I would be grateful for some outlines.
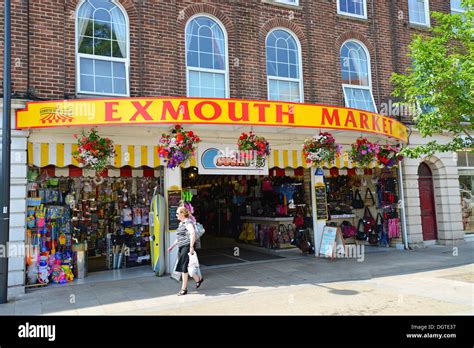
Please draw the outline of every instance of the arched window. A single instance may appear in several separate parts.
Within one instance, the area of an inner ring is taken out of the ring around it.
[[[268,34],[266,40],[266,58],[267,74],[268,100],[274,100],[296,102],[303,102],[303,92],[301,66],[301,57],[299,43],[295,37],[287,31],[282,29],[275,29]]]
[[[77,89],[78,93],[101,95],[121,95],[125,96],[129,94],[128,71],[129,60],[128,47],[128,21],[125,11],[112,0],[86,0],[78,7],[76,19],[77,61]]]
[[[376,112],[376,109],[372,93],[370,70],[370,59],[366,48],[360,43],[352,40],[344,43],[341,48],[340,60],[342,75],[343,90],[345,99],[345,105],[348,107],[361,109]]]
[[[206,97],[225,98],[229,97],[228,82],[227,51],[227,42],[225,30],[217,21],[207,16],[200,15],[191,19],[186,26],[186,58],[187,80],[187,95],[191,97]]]

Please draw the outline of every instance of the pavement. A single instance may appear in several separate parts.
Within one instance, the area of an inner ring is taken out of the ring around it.
[[[199,290],[195,290],[193,280],[188,286],[189,291],[186,296],[176,297],[180,284],[168,276],[157,277],[148,268],[103,272],[63,286],[58,285],[27,292],[8,303],[0,305],[0,315],[258,315],[458,315],[474,315],[474,243],[470,242],[454,247],[436,246],[408,251],[391,248],[374,252],[366,252],[363,258],[339,259],[333,260],[304,256],[215,267],[202,267],[205,280]]]

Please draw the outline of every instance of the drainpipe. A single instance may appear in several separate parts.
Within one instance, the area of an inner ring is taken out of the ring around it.
[[[403,177],[402,166],[402,162],[400,162],[398,167],[399,177],[399,183],[400,199],[399,201],[401,208],[402,213],[401,214],[403,239],[405,247],[405,250],[409,250],[408,243],[407,231],[406,218],[405,202],[404,198]]]

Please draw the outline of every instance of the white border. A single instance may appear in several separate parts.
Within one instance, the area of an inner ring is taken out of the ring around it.
[[[190,22],[194,19],[198,17],[207,17],[216,22],[220,27],[224,34],[225,46],[225,66],[226,64],[225,73],[225,98],[229,98],[230,94],[229,77],[229,66],[228,43],[228,36],[225,27],[221,21],[216,17],[210,14],[202,12],[194,15],[188,19],[185,26],[184,33],[184,45],[185,57],[186,79],[186,94],[189,98],[189,70],[207,72],[218,73],[223,71],[216,69],[210,69],[193,67],[189,68],[187,64],[186,38],[187,34],[187,29]]]
[[[295,0],[294,2],[291,2],[291,0],[274,0],[274,2],[279,3],[281,3],[294,6],[299,6],[299,0]]]
[[[300,96],[300,103],[304,103],[304,90],[303,79],[302,56],[302,50],[300,42],[298,38],[295,33],[287,28],[283,27],[274,27],[267,33],[264,44],[265,48],[265,71],[267,68],[267,56],[266,45],[268,37],[272,32],[278,30],[282,30],[286,32],[291,35],[297,44],[298,54],[299,74],[300,78],[299,79],[279,77],[275,76],[269,76],[267,71],[266,70],[267,81],[267,100],[271,101],[270,96],[270,92],[269,83],[270,79],[274,80],[278,80],[294,82],[299,82]]]
[[[121,10],[125,18],[126,23],[127,43],[127,59],[112,57],[106,57],[102,58],[102,56],[79,53],[78,50],[78,32],[77,28],[78,18],[78,9],[88,0],[81,0],[77,6],[75,12],[75,18],[74,16],[75,24],[75,55],[76,77],[76,96],[80,94],[94,95],[103,96],[130,96],[129,69],[130,71],[130,39],[129,20],[127,12],[121,4],[115,0],[109,0],[114,4]],[[112,93],[104,93],[85,91],[80,90],[80,57],[86,58],[90,58],[98,60],[125,62],[126,84],[126,94]]]

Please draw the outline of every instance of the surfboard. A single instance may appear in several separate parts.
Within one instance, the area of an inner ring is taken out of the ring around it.
[[[154,194],[151,204],[149,221],[150,223],[150,234],[151,242],[150,240],[151,263],[153,271],[159,276],[165,275],[165,250],[164,239],[166,215],[165,199],[162,195]]]

